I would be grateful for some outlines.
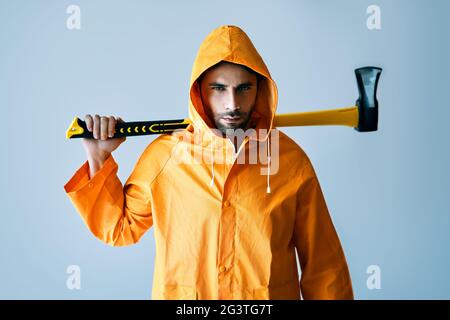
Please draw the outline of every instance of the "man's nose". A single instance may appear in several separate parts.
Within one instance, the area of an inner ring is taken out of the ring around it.
[[[226,107],[228,110],[232,111],[240,109],[238,98],[236,92],[233,91],[235,90],[231,90],[231,92],[229,93],[227,102]]]

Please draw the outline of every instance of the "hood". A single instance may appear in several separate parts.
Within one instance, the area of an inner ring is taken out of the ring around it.
[[[250,135],[248,139],[254,139],[265,142],[272,127],[278,100],[278,94],[276,84],[272,79],[267,67],[248,36],[241,28],[231,25],[224,25],[215,29],[205,38],[200,47],[193,65],[190,81],[189,117],[192,123],[187,130],[193,130],[202,136],[203,145],[208,145],[212,138],[222,138],[210,129],[216,127],[210,120],[204,110],[200,93],[198,79],[205,70],[222,61],[226,61],[246,66],[262,76],[260,82],[258,82],[258,88],[255,106],[250,119],[252,127],[256,129],[255,135]],[[266,129],[263,133],[258,129]]]
[[[278,93],[276,85],[272,78],[266,65],[248,36],[241,28],[231,25],[224,25],[215,29],[205,38],[200,47],[193,65],[190,81],[189,117],[191,122],[186,129],[199,139],[202,146],[211,149],[211,179],[210,186],[214,185],[214,150],[219,149],[224,146],[228,139],[221,136],[216,130],[212,130],[215,126],[205,112],[201,97],[198,80],[202,73],[219,62],[225,61],[246,66],[256,72],[261,76],[258,82],[258,89],[254,108],[251,115],[249,128],[255,129],[247,132],[239,150],[244,146],[249,139],[266,142],[267,150],[267,193],[271,193],[270,188],[270,168],[271,164],[270,145],[270,136],[278,101]],[[239,152],[237,150],[234,159]]]

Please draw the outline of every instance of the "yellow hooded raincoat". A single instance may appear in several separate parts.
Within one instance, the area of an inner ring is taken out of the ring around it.
[[[277,89],[265,64],[245,32],[238,27],[225,25],[213,30],[202,43],[193,66],[190,84],[189,116],[191,123],[182,133],[184,138],[176,134],[162,134],[149,143],[123,187],[117,175],[118,167],[112,154],[90,180],[87,160],[63,187],[93,235],[106,243],[115,246],[131,245],[137,242],[150,227],[154,227],[156,251],[152,299],[300,299],[300,292],[304,299],[353,299],[351,280],[343,250],[329,214],[320,185],[312,165],[304,151],[291,139],[272,125],[277,105]],[[244,65],[259,73],[258,93],[251,121],[255,129],[273,129],[271,134],[256,133],[245,138],[237,152],[230,141],[214,133],[212,124],[204,112],[197,80],[204,71],[222,60]],[[278,137],[278,168],[272,168],[272,160],[254,164],[236,162],[236,156],[250,151],[253,142],[265,143],[269,160],[274,135]],[[207,160],[194,163],[182,162],[179,158],[192,159],[194,153],[206,150]],[[296,250],[300,261],[301,279],[297,271]],[[221,157],[234,160],[216,162]]]

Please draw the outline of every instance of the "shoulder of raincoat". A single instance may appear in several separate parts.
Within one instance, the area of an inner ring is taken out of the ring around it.
[[[156,250],[152,295],[153,299],[353,299],[352,285],[346,260],[338,236],[334,227],[316,174],[310,160],[300,146],[273,125],[278,96],[276,85],[261,57],[244,31],[237,26],[225,25],[212,31],[202,42],[193,66],[190,83],[188,112],[192,124],[177,134],[162,134],[147,146],[124,185],[117,176],[118,166],[112,154],[90,180],[87,160],[64,185],[66,193],[90,230],[101,241],[114,246],[135,244],[150,227],[154,227]],[[197,80],[202,73],[220,61],[227,61],[249,67],[260,75],[256,101],[250,122],[255,129],[241,144],[236,152],[230,141],[216,134],[203,108]],[[239,162],[240,157],[250,152],[255,145],[263,149],[266,159],[255,163]],[[194,158],[200,152],[203,158]],[[218,161],[225,158],[232,161]]]

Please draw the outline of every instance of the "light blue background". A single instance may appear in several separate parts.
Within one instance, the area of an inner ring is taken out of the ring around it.
[[[65,140],[65,131],[73,117],[91,113],[120,115],[126,120],[187,118],[189,76],[198,47],[209,32],[223,24],[235,24],[244,29],[260,52],[279,88],[278,113],[316,110],[352,106],[358,95],[353,69],[367,64],[383,67],[378,96],[380,107],[379,132],[361,133],[347,127],[299,127],[282,129],[305,150],[313,162],[348,260],[356,299],[413,299],[450,298],[450,270],[449,247],[450,212],[447,200],[450,188],[449,117],[449,33],[450,3],[444,0],[422,1],[353,0],[349,1],[82,1],[18,1],[0,0],[0,105],[2,117],[0,259],[0,298],[7,299],[150,299],[155,249],[152,228],[136,246],[117,248],[106,246],[91,235],[64,192],[63,186],[85,159],[80,140]],[[145,146],[155,137],[130,138],[113,154],[120,165],[119,176],[124,182]],[[381,31],[371,31],[366,28],[366,9],[371,3],[381,6]],[[81,7],[81,30],[68,31],[66,7],[72,3]],[[81,267],[81,290],[68,290],[66,268],[73,264]],[[381,267],[381,290],[368,290],[366,268],[373,264]]]

